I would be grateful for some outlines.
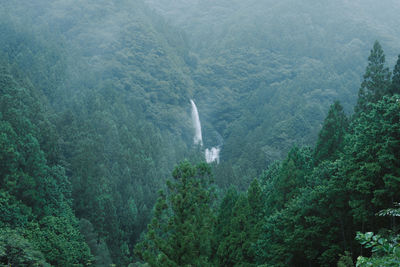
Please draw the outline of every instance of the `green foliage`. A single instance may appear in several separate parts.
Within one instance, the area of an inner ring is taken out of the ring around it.
[[[379,211],[378,214],[380,216],[387,216],[396,217],[400,217],[400,203],[394,203],[395,208],[390,208]]]
[[[89,248],[83,240],[76,222],[72,221],[72,223],[68,218],[49,216],[47,216],[40,220],[38,224],[32,224],[28,226],[29,232],[27,234],[29,239],[38,249],[44,253],[47,262],[56,266],[67,266],[74,265],[83,266],[88,264],[91,260]]]
[[[337,264],[337,267],[354,267],[354,264],[351,255],[348,251],[345,251],[345,254],[340,256],[339,260]]]
[[[221,204],[219,211],[215,235],[219,238],[215,241],[217,248],[216,256],[219,266],[236,266],[240,265],[251,266],[255,266],[256,243],[262,228],[262,220],[264,216],[264,205],[263,196],[258,181],[255,179],[251,184],[246,194],[237,195],[236,191],[231,189],[227,194]]]
[[[137,254],[151,265],[241,265],[270,264],[278,266],[333,265],[346,250],[356,255],[360,249],[353,239],[356,229],[376,232],[383,228],[396,228],[396,220],[373,216],[380,210],[398,202],[399,182],[399,79],[400,57],[394,68],[392,82],[382,48],[378,42],[374,44],[360,89],[357,113],[348,125],[345,113],[353,105],[370,36],[382,37],[391,55],[399,42],[395,34],[387,36],[398,25],[387,19],[377,19],[378,14],[397,14],[395,2],[384,13],[379,4],[364,5],[360,3],[299,4],[292,1],[281,1],[273,4],[261,1],[174,1],[173,6],[167,1],[86,1],[60,0],[20,1],[10,0],[1,4],[0,12],[0,259],[2,264],[24,265],[111,265],[126,266],[136,259],[132,251],[151,218],[147,233],[136,248]],[[214,166],[221,192],[233,184],[243,192],[228,190],[215,217],[213,210],[214,193],[209,186],[209,166],[182,163],[173,172],[174,179],[156,201],[157,190],[164,187],[165,178],[174,164],[185,157],[197,162],[203,156],[200,149],[192,145],[189,98],[196,98],[204,128],[204,145],[222,145],[221,164]],[[313,144],[318,136],[315,150],[295,147]],[[385,214],[396,214],[396,210],[388,209]],[[350,263],[347,253],[341,260]],[[391,29],[379,34],[376,29]],[[169,16],[164,20],[156,12]]]
[[[268,198],[274,208],[279,209],[283,207],[284,205],[298,194],[301,187],[305,186],[307,184],[306,177],[307,172],[311,170],[313,165],[312,161],[312,157],[310,149],[306,148],[300,148],[294,147],[288,154],[287,158],[283,161],[273,185],[274,189],[275,190],[271,192],[271,196]]]
[[[348,124],[348,120],[346,116],[340,103],[336,101],[331,107],[325,120],[322,128],[319,133],[319,137],[316,144],[315,149],[314,161],[315,165],[324,160],[332,160],[338,158],[340,152],[343,152],[343,143],[344,136],[347,130]]]
[[[392,79],[391,90],[390,89],[391,94],[400,94],[400,56],[399,54],[397,62],[393,70],[393,75]]]
[[[263,225],[263,232],[258,241],[258,251],[257,260],[259,264],[266,262],[272,263],[278,265],[304,265],[308,263],[323,266],[328,266],[336,262],[336,256],[341,250],[346,248],[346,241],[349,229],[347,228],[348,216],[346,209],[346,192],[339,177],[335,174],[337,171],[337,166],[322,166],[326,169],[325,174],[319,173],[314,173],[312,177],[317,185],[312,188],[306,188],[302,189],[297,197],[286,203],[285,208],[275,212],[267,217]],[[329,181],[325,180],[327,175],[332,177]]]
[[[214,246],[218,249],[223,239],[227,237],[230,233],[229,225],[232,218],[232,214],[235,204],[239,197],[239,195],[236,189],[231,187],[225,194],[218,208],[217,216],[216,221],[215,230],[213,234],[214,240]]]
[[[150,220],[150,210],[156,199],[157,190],[163,186],[166,177],[177,161],[185,158],[199,158],[199,153],[188,145],[191,136],[188,107],[193,85],[183,58],[187,48],[182,33],[168,26],[140,1],[84,2],[42,0],[33,4],[28,2],[9,1],[0,7],[0,57],[10,65],[11,72],[29,86],[8,91],[11,86],[1,88],[3,118],[7,121],[13,121],[13,130],[17,132],[32,128],[35,133],[27,137],[26,144],[21,150],[35,150],[38,144],[44,155],[34,152],[35,167],[42,166],[40,160],[45,159],[50,166],[59,165],[65,168],[65,175],[45,178],[52,184],[52,178],[68,177],[67,181],[58,181],[69,191],[62,193],[73,199],[72,206],[77,217],[88,219],[101,240],[105,241],[114,262],[118,265],[126,265],[133,261],[132,249]],[[16,186],[26,203],[41,200],[41,204],[32,207],[51,206],[43,200],[54,198],[57,192],[47,196],[39,195],[37,175],[28,175],[23,183]],[[24,104],[28,109],[18,108],[18,112],[30,119],[30,125],[26,125],[26,120],[16,121],[12,104],[19,105]],[[4,163],[9,167],[19,163],[13,158],[25,156],[10,154]],[[7,133],[2,143],[7,144],[7,149],[15,149]],[[12,170],[9,184],[15,183],[19,176]],[[8,76],[0,81],[7,83]],[[54,214],[45,212],[42,216]],[[26,91],[33,94],[27,97]]]
[[[48,122],[43,116],[37,115],[44,111],[34,94],[34,88],[28,87],[24,89],[15,79],[4,67],[0,73],[1,88],[0,105],[0,142],[1,150],[0,155],[2,166],[0,173],[0,208],[2,215],[0,219],[0,227],[7,230],[1,232],[2,240],[2,262],[6,264],[25,265],[46,265],[46,262],[55,265],[86,264],[91,257],[88,247],[81,237],[71,205],[70,195],[71,189],[63,167],[49,164],[46,159],[46,154],[41,148],[39,141],[42,137],[42,126],[46,126]]]
[[[374,103],[381,99],[384,95],[388,94],[390,86],[391,73],[387,67],[385,67],[385,56],[381,46],[378,41],[375,41],[373,48],[370,53],[370,55],[368,58],[368,63],[359,92],[358,101],[357,105],[355,109],[356,113],[366,111],[368,103]]]
[[[398,4],[391,0],[391,10],[373,2],[350,2],[341,0],[337,3],[314,3],[310,1],[303,4],[288,0],[271,3],[267,1],[250,0],[245,2],[220,0],[210,1],[188,1],[178,0],[172,3],[162,0],[148,0],[147,3],[173,24],[188,32],[187,38],[190,45],[190,52],[196,55],[199,60],[192,76],[196,86],[196,103],[204,107],[202,124],[217,131],[224,139],[224,144],[221,154],[221,175],[216,176],[217,184],[228,188],[232,183],[224,181],[231,181],[241,190],[245,191],[251,181],[276,160],[282,160],[294,145],[313,145],[317,138],[321,124],[333,102],[339,100],[348,114],[355,104],[372,36],[387,41],[388,35],[379,30],[389,26],[390,32],[398,26],[392,19],[398,15]],[[388,62],[393,62],[393,53],[399,49],[399,42],[382,41],[382,45],[388,49]],[[390,38],[399,40],[398,35],[390,34]],[[369,25],[386,25],[378,29]],[[386,14],[381,17],[377,14]]]
[[[356,239],[360,244],[366,248],[371,248],[372,255],[370,258],[361,256],[358,257],[356,266],[398,266],[400,263],[400,244],[399,242],[400,236],[393,233],[394,232],[385,233],[385,236],[379,235],[380,234],[374,235],[373,231],[365,233],[357,232]],[[399,216],[400,211],[398,203],[394,203],[398,208],[393,209],[389,209],[383,210],[378,213],[379,216],[388,216],[395,217]]]
[[[399,117],[398,95],[367,100],[366,109],[354,116],[348,127],[342,109],[336,105],[337,110],[335,116],[335,106],[332,106],[321,132],[313,157],[309,160],[294,160],[308,157],[294,156],[302,154],[292,152],[284,162],[270,166],[269,170],[262,176],[263,191],[266,196],[266,206],[269,213],[263,224],[263,232],[258,239],[257,248],[257,264],[267,263],[278,266],[303,266],[307,265],[330,266],[338,262],[338,255],[346,251],[352,251],[354,255],[359,249],[353,240],[355,229],[374,229],[395,228],[395,219],[387,220],[374,216],[381,208],[390,206],[393,201],[397,201],[399,164],[397,155],[399,151]],[[340,264],[353,265],[349,254],[340,258]],[[389,209],[381,214],[396,214],[396,209]],[[334,133],[337,129],[341,137],[336,139]],[[387,91],[389,84],[386,84],[382,89]],[[290,196],[282,200],[285,192]],[[313,168],[308,164],[316,162]],[[300,175],[289,175],[292,173]]]
[[[44,257],[42,253],[38,250],[17,231],[6,228],[0,228],[0,264],[7,266],[52,266],[46,262]]]
[[[399,164],[397,159],[398,147],[398,110],[397,96],[385,97],[376,103],[369,104],[369,112],[360,114],[351,124],[352,130],[342,141],[346,152],[337,159],[323,161],[314,168],[306,168],[307,160],[298,165],[304,172],[301,176],[303,182],[295,186],[281,187],[289,184],[290,180],[279,180],[297,176],[281,175],[294,172],[288,172],[295,164],[290,164],[290,160],[278,165],[272,166],[263,178],[268,210],[272,213],[267,216],[263,224],[263,232],[258,241],[257,258],[257,263],[261,264],[267,262],[278,266],[315,264],[321,266],[330,266],[337,262],[339,253],[346,251],[358,251],[356,244],[351,240],[355,230],[359,227],[378,229],[385,227],[394,227],[396,221],[379,219],[374,216],[377,211],[390,204],[392,200],[397,201]],[[285,191],[292,197],[278,201]],[[289,159],[294,157],[289,155]]]
[[[209,266],[211,254],[211,235],[213,231],[214,223],[214,214],[212,209],[213,195],[212,191],[210,187],[211,177],[210,167],[206,163],[193,166],[187,161],[185,161],[176,166],[172,173],[174,180],[167,183],[168,190],[166,195],[161,191],[154,210],[154,216],[151,222],[148,226],[148,230],[143,241],[136,246],[135,251],[140,258],[150,264],[150,266],[183,266],[187,265],[204,266]]]
[[[400,175],[399,170],[400,163],[397,155],[400,148],[398,130],[400,126],[399,121],[399,115],[398,94],[391,97],[385,97],[380,101],[368,105],[370,112],[366,113],[361,113],[354,122],[353,131],[355,133],[348,137],[347,144],[345,149],[347,156],[346,176],[349,177],[349,181],[348,186],[351,191],[352,199],[350,203],[354,213],[355,220],[359,222],[364,222],[368,221],[371,223],[379,218],[374,219],[374,214],[383,208],[391,205],[394,201],[398,201],[396,191],[398,191],[400,186],[399,179]]]
[[[16,200],[14,196],[9,194],[9,192],[5,192],[2,190],[0,190],[0,213],[2,214],[2,218],[0,222],[0,226],[1,228],[6,226],[21,227],[27,224],[29,216],[32,216],[31,209],[24,205],[19,201]]]
[[[399,236],[389,236],[389,238],[385,238],[380,235],[376,235],[372,232],[362,233],[357,231],[356,239],[366,248],[371,248],[373,256],[369,258],[361,256],[358,256],[356,266],[394,266],[398,266],[400,263],[400,251]]]
[[[89,221],[85,219],[81,219],[79,222],[80,227],[80,231],[84,237],[87,245],[89,246],[91,254],[93,255],[93,261],[92,263],[96,266],[111,266],[112,262],[109,250],[104,240],[99,240],[98,234],[95,231],[93,226]]]

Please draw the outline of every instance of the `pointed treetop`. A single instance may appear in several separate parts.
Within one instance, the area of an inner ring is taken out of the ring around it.
[[[397,62],[394,68],[393,73],[392,83],[391,90],[391,94],[400,94],[400,56],[399,54]]]
[[[365,72],[359,93],[359,97],[357,105],[355,109],[357,114],[358,112],[365,111],[368,103],[375,103],[385,95],[389,93],[391,72],[390,74],[389,68],[385,67],[385,56],[382,48],[378,41],[375,41],[373,48],[370,53],[370,55],[368,58],[368,65]]]
[[[335,103],[331,105],[329,112],[326,118],[325,118],[323,126],[319,134],[317,142],[314,153],[314,163],[317,165],[324,160],[333,160],[338,157],[340,152],[342,152],[344,136],[347,130],[348,124],[348,120],[341,105],[339,101],[335,101]]]

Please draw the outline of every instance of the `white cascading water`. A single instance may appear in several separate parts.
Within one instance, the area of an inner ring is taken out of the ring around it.
[[[220,148],[218,147],[213,147],[210,149],[205,149],[205,158],[207,163],[210,163],[216,161],[218,165],[219,163],[219,156]]]
[[[193,125],[195,129],[194,144],[198,145],[199,143],[202,147],[203,143],[202,138],[201,125],[197,108],[193,100],[190,100],[192,107],[192,117]],[[220,147],[213,147],[210,149],[206,148],[205,151],[205,159],[207,163],[216,162],[219,164],[219,159]]]
[[[201,127],[201,125],[197,108],[193,100],[189,100],[191,101],[192,109],[192,117],[193,125],[195,129],[194,143],[197,145],[198,144],[203,145]]]

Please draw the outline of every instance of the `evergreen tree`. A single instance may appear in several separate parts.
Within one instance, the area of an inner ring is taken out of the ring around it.
[[[99,239],[97,233],[95,233],[93,225],[89,221],[85,219],[81,219],[79,222],[80,227],[80,231],[84,237],[86,242],[89,247],[92,254],[95,266],[103,267],[110,266],[112,263],[109,251],[107,246],[104,241]]]
[[[0,265],[5,266],[52,266],[46,262],[44,257],[42,253],[36,248],[18,232],[14,230],[10,230],[9,228],[0,228]]]
[[[342,151],[344,138],[348,125],[348,121],[346,116],[344,113],[343,108],[337,100],[330,108],[329,112],[325,120],[322,128],[319,133],[318,141],[315,147],[314,162],[316,165],[323,160],[334,159],[338,157],[338,153]]]
[[[217,261],[220,266],[251,266],[255,264],[256,246],[257,241],[262,230],[262,226],[264,214],[264,204],[262,191],[257,179],[254,179],[250,186],[246,194],[242,194],[238,197],[237,192],[231,189],[226,194],[220,206],[215,235],[216,235],[217,255]]]
[[[265,197],[263,193],[260,185],[258,179],[254,179],[252,183],[251,183],[247,192],[247,197],[249,205],[249,219],[248,240],[249,244],[248,249],[246,252],[247,261],[250,263],[255,263],[256,251],[255,253],[257,241],[262,233],[262,227],[265,215]]]
[[[368,58],[368,65],[366,69],[360,89],[359,88],[358,102],[355,108],[356,113],[366,111],[368,103],[374,103],[376,102],[389,92],[390,80],[391,74],[389,70],[385,65],[385,56],[382,48],[378,41],[375,42]]]
[[[219,266],[233,266],[242,264],[249,264],[249,259],[246,254],[250,248],[249,238],[248,234],[250,226],[249,215],[249,204],[246,195],[241,194],[235,204],[232,210],[231,218],[228,225],[226,225],[229,234],[222,240],[218,247],[217,255],[218,259]]]
[[[214,237],[213,242],[214,242],[213,247],[216,251],[212,254],[217,257],[217,260],[220,260],[217,254],[217,250],[223,241],[225,239],[229,236],[230,232],[230,222],[232,218],[234,208],[239,196],[238,192],[235,188],[231,187],[225,194],[219,206],[218,211],[213,237]]]
[[[397,62],[394,68],[393,73],[391,88],[391,94],[400,94],[400,56],[399,54]]]
[[[279,209],[283,207],[291,199],[298,195],[300,189],[306,185],[306,175],[312,168],[312,156],[311,152],[309,148],[300,148],[294,147],[288,154],[287,158],[283,162],[281,168],[280,168],[278,177],[275,182],[274,186],[275,190],[271,192],[271,196],[274,202],[274,207]]]
[[[345,151],[345,165],[344,174],[348,179],[348,187],[351,193],[350,195],[351,199],[350,203],[355,223],[361,223],[361,232],[379,227],[390,227],[390,224],[374,216],[380,209],[388,207],[393,203],[400,200],[398,193],[400,189],[400,160],[398,156],[400,153],[400,138],[399,134],[400,124],[400,108],[398,94],[391,97],[385,97],[380,101],[370,104],[370,112],[363,113],[352,123],[353,133],[347,137]]]
[[[9,228],[10,232],[1,232],[0,236],[9,234],[14,237],[16,242],[9,242],[13,238],[0,239],[0,263],[20,265],[31,265],[36,263],[30,260],[39,260],[43,257],[46,262],[58,266],[86,265],[91,259],[90,251],[79,231],[76,218],[71,208],[71,186],[63,167],[51,164],[52,160],[47,162],[46,153],[42,149],[40,140],[47,139],[42,136],[42,131],[46,131],[48,124],[44,117],[45,111],[35,93],[34,88],[20,86],[28,82],[21,80],[17,80],[7,69],[0,68],[0,187],[0,228]],[[54,139],[53,132],[49,130],[50,140]],[[50,152],[56,160],[56,153]]]
[[[138,256],[152,266],[210,266],[211,251],[211,239],[214,223],[214,214],[211,207],[213,199],[213,193],[210,187],[211,179],[211,171],[209,166],[205,163],[193,166],[189,162],[185,161],[178,165],[174,170],[172,174],[174,180],[167,183],[168,192],[166,195],[161,191],[154,210],[154,216],[151,222],[148,226],[148,231],[143,241],[136,246],[135,250]]]

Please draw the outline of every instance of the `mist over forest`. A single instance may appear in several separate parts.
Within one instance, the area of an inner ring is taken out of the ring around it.
[[[399,228],[400,202],[400,2],[396,0],[277,1],[265,0],[52,0],[6,0],[0,4],[0,265],[9,266],[373,266],[400,266]]]

